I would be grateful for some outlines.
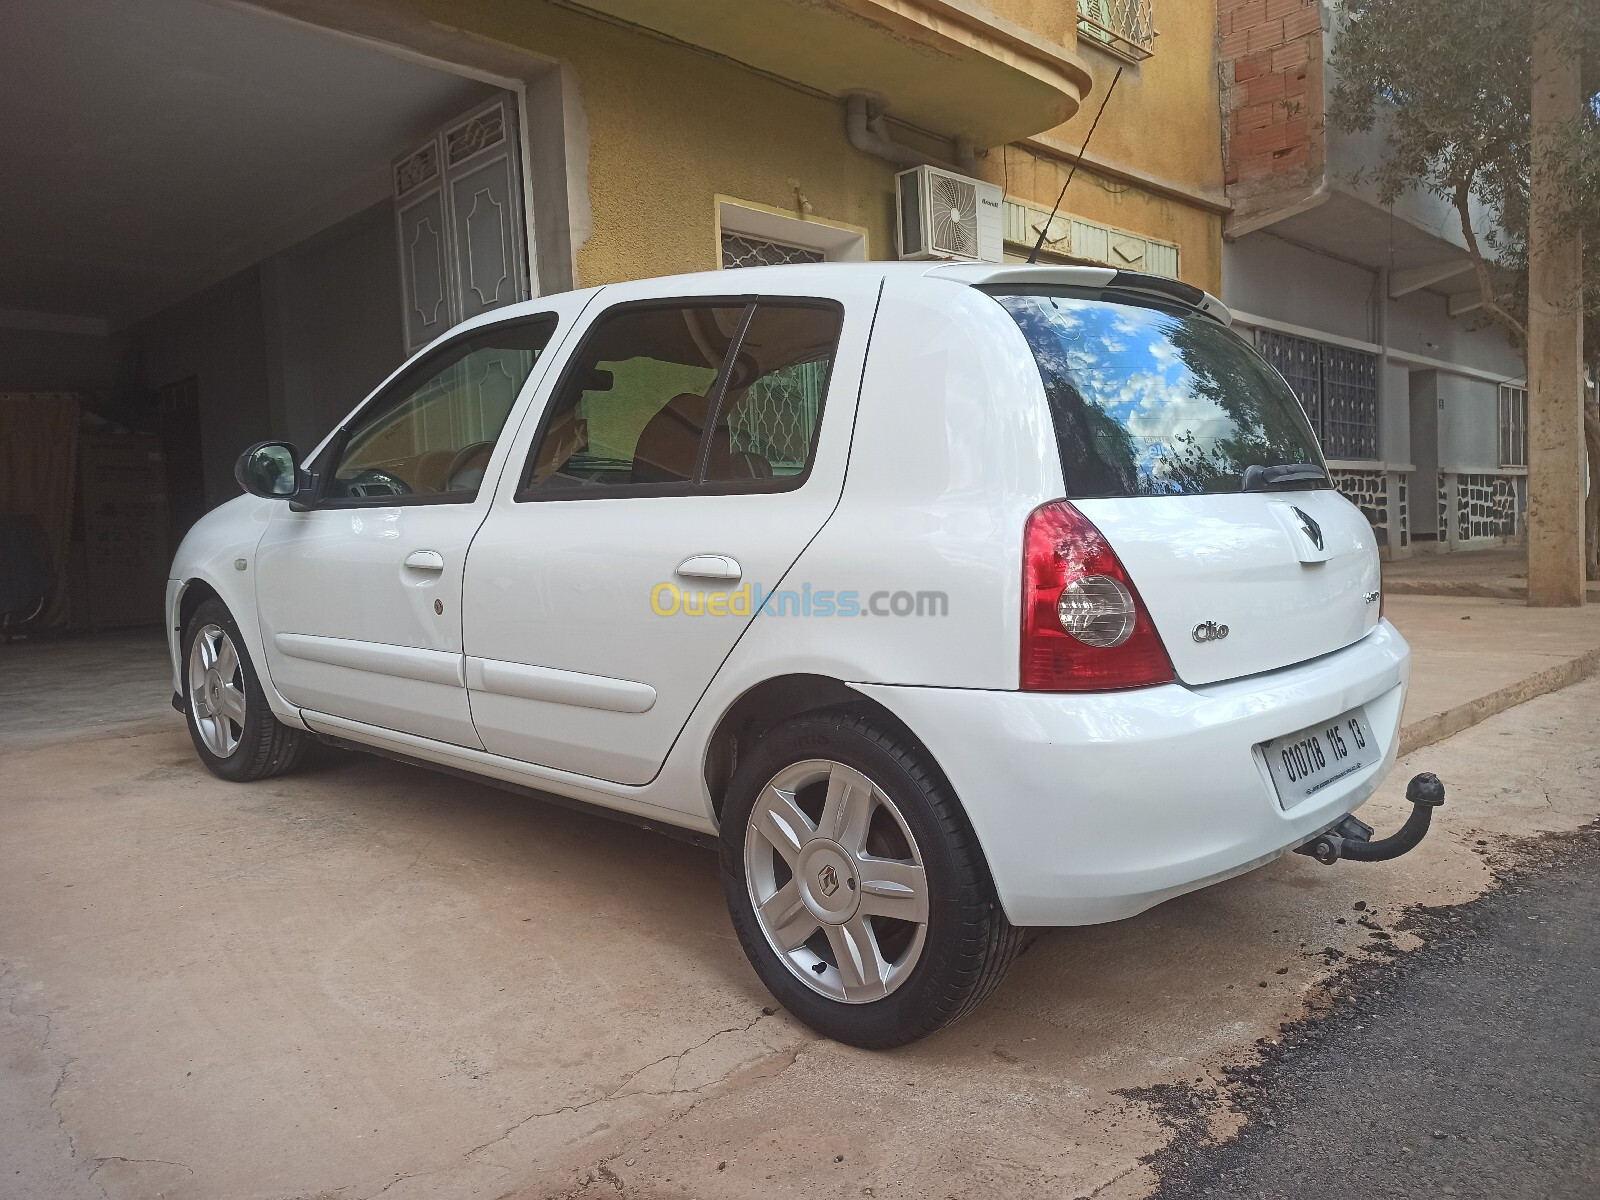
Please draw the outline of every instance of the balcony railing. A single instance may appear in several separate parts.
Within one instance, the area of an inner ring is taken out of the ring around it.
[[[1151,57],[1156,34],[1152,17],[1152,0],[1077,0],[1078,19],[1077,26],[1080,36],[1092,39],[1114,53],[1135,62]]]

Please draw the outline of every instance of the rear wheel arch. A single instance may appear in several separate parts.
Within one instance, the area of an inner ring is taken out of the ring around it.
[[[727,786],[744,748],[763,731],[801,713],[862,703],[873,704],[866,697],[835,678],[813,674],[796,673],[768,678],[747,689],[724,711],[708,743],[703,764],[703,773],[715,814],[719,819],[725,802]]]
[[[746,690],[724,713],[710,739],[704,759],[704,779],[712,799],[714,815],[720,820],[727,794],[727,786],[740,757],[741,746],[747,748],[752,740],[790,719],[809,712],[833,710],[872,717],[879,727],[893,732],[913,746],[928,765],[948,783],[936,756],[905,722],[888,707],[834,677],[817,674],[795,673],[768,678]]]

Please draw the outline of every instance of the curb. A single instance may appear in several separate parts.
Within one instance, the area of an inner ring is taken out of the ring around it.
[[[1576,657],[1490,693],[1404,727],[1401,732],[1399,755],[1404,756],[1439,741],[1531,699],[1569,686],[1600,672],[1600,646]]]
[[[1434,596],[1484,598],[1525,601],[1527,597],[1527,584],[1491,584],[1466,581],[1410,580],[1384,580],[1383,587],[1388,595]],[[1586,586],[1586,597],[1591,602],[1600,602],[1600,586],[1589,582]]]

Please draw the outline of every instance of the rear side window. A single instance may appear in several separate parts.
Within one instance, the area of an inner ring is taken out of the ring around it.
[[[622,306],[597,320],[570,364],[553,400],[530,458],[518,499],[575,499],[620,494],[685,494],[695,491],[777,491],[799,486],[809,470],[842,318],[841,307],[826,301],[764,300],[754,301],[689,301]]]
[[[1239,491],[1248,466],[1323,462],[1299,402],[1279,375],[1241,339],[1214,320],[1184,308],[1077,289],[1037,289],[1024,294],[994,293],[1025,335],[1040,371],[1060,450],[1067,495],[1074,498],[1207,494]]]
[[[740,346],[735,370],[730,375],[704,471],[707,481],[753,478],[788,479],[805,473],[811,455],[841,322],[837,310],[759,304],[755,310]]]

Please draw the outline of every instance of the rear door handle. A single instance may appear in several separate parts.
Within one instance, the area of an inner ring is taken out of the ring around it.
[[[442,571],[445,565],[443,557],[439,552],[432,550],[417,550],[412,552],[404,559],[404,566],[426,571]]]
[[[676,569],[677,574],[684,577],[726,581],[738,581],[742,575],[742,570],[737,561],[727,555],[702,554],[693,556],[683,561]]]

